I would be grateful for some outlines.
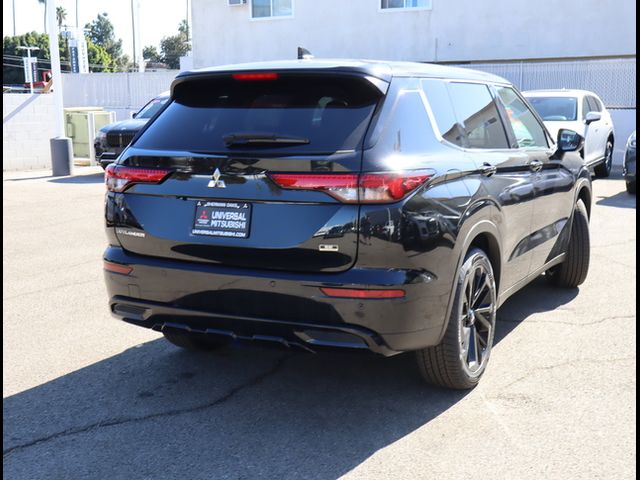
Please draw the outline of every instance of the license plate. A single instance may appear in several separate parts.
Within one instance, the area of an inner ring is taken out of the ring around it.
[[[194,235],[199,235],[217,237],[242,238],[248,238],[251,219],[251,204],[244,202],[214,202],[198,201],[196,205],[196,209],[192,233]]]

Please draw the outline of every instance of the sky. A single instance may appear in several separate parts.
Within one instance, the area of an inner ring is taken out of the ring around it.
[[[140,38],[143,46],[154,45],[159,49],[159,44],[162,37],[177,34],[180,21],[185,18],[187,10],[187,0],[139,0],[140,6]],[[99,13],[107,13],[109,18],[114,25],[115,35],[123,40],[123,51],[132,57],[133,50],[131,12],[131,0],[77,0],[79,7],[79,22],[82,27],[96,18]],[[44,32],[44,6],[36,0],[3,0],[3,37],[13,35],[13,9],[11,5],[15,4],[16,24],[16,35],[34,31]],[[67,12],[66,24],[75,26],[76,10],[76,0],[55,0],[56,6],[62,6]]]

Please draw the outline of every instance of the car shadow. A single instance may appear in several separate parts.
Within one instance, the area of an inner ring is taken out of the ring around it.
[[[636,196],[632,195],[625,191],[622,191],[610,197],[603,197],[601,196],[596,199],[596,204],[598,205],[611,207],[636,209]]]
[[[526,287],[513,295],[501,306],[497,313],[497,320],[495,340],[496,344],[503,340],[507,335],[528,318],[535,314],[554,310],[570,302],[578,296],[579,288],[566,289],[558,288],[553,286],[548,283],[544,276],[541,276]]]
[[[3,400],[4,469],[8,478],[324,478],[339,478],[379,451],[432,421],[465,398],[468,393],[424,386],[417,375],[412,354],[386,358],[368,355],[327,352],[318,355],[277,351],[239,346],[209,354],[181,351],[163,340],[153,340]],[[512,298],[500,312],[497,336],[499,342],[531,314],[558,307],[574,298],[578,290],[558,291],[538,281]]]
[[[98,172],[98,173],[64,177],[58,177],[47,180],[52,183],[69,184],[91,184],[104,183],[104,172]]]

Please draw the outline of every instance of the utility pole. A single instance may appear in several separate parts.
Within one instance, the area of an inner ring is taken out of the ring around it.
[[[15,0],[12,0],[12,9],[13,27],[13,35],[15,38],[16,34],[16,21],[15,4]]]
[[[30,93],[32,94],[34,93],[33,86],[33,72],[31,62],[31,51],[36,51],[40,49],[38,47],[30,46],[19,46],[15,49],[22,50],[27,50],[28,66],[29,75]]]
[[[51,154],[52,160],[52,176],[64,176],[72,174],[73,152],[71,140],[65,136],[63,102],[63,90],[58,38],[58,31],[56,19],[56,9],[55,0],[46,0],[47,10],[47,21],[50,33],[49,38],[49,46],[51,61],[54,104],[53,120],[55,128],[54,133],[54,138],[50,139]]]

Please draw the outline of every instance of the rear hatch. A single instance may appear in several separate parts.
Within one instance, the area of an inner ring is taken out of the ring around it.
[[[372,82],[363,75],[347,74],[254,72],[238,74],[229,73],[181,78],[174,84],[171,101],[163,111],[142,133],[109,172],[116,191],[121,190],[115,233],[124,249],[138,254],[240,267],[316,272],[335,272],[349,269],[356,260],[358,245],[358,199],[340,196],[340,190],[361,171],[363,138],[383,94],[378,81]],[[294,188],[302,182],[311,189]]]

